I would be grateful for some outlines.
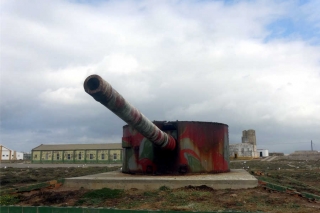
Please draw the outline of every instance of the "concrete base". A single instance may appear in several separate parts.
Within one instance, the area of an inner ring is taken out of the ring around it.
[[[81,187],[88,189],[100,189],[104,187],[115,189],[129,189],[134,188],[142,190],[150,190],[159,189],[162,185],[172,189],[179,188],[191,185],[192,186],[198,186],[205,185],[214,189],[238,189],[253,188],[258,185],[258,180],[243,169],[234,169],[227,173],[209,174],[198,174],[175,176],[157,176],[137,175],[125,174],[119,171],[98,174],[65,179],[64,188],[74,188],[78,189]]]

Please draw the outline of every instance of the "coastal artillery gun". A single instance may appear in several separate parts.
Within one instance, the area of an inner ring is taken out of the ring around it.
[[[138,110],[129,103],[107,82],[97,75],[91,75],[84,81],[84,88],[86,92],[103,105],[109,109],[128,124],[123,127],[122,147],[123,149],[123,161],[122,172],[134,174],[151,174],[155,175],[174,174],[207,173],[229,172],[229,150],[228,127],[226,124],[211,122],[183,121],[156,121],[152,122],[148,119]]]

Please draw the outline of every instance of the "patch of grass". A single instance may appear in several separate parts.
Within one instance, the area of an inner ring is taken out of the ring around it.
[[[174,191],[176,192],[172,192],[165,197],[167,197],[166,202],[167,204],[171,205],[175,205],[180,206],[188,204],[188,199],[190,196],[188,192],[184,191]]]
[[[148,197],[154,197],[158,195],[158,192],[154,191],[145,191],[147,192],[143,192],[143,196]]]
[[[170,189],[170,188],[166,186],[162,186],[158,189],[161,191],[169,191]]]
[[[300,208],[300,205],[296,204],[297,203],[293,203],[289,206],[292,208]]]
[[[0,203],[1,207],[3,204],[3,206],[8,205],[13,205],[18,203],[19,201],[20,200],[16,197],[18,196],[6,194],[5,195],[1,195],[0,198]]]
[[[190,197],[189,193],[185,191],[176,191],[178,192],[173,192],[172,195],[176,198],[180,199],[184,199]]]
[[[98,199],[96,198],[102,199],[106,199],[119,198],[123,195],[124,191],[123,190],[115,189],[106,188],[102,188],[102,189],[90,191],[84,194],[83,197],[83,198]]]
[[[137,207],[138,207],[142,204],[140,202],[136,201],[131,201],[131,202],[127,204],[123,204],[122,208],[123,207],[127,209],[131,209]]]
[[[76,205],[85,205],[83,204],[90,205],[97,205],[108,199],[112,199],[121,198],[124,194],[124,190],[106,188],[102,188],[102,189],[90,191],[85,193],[75,204]]]
[[[212,203],[193,203],[192,210],[195,211],[200,211],[205,212],[216,211],[221,210],[221,207],[219,206],[212,205]]]
[[[193,191],[192,193],[191,191],[191,196],[198,197],[207,197],[211,195],[211,193],[209,192],[197,191]]]

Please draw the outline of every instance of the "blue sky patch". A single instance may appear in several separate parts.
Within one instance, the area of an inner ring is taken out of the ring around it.
[[[268,42],[277,39],[300,39],[309,41],[311,44],[318,45],[320,44],[319,33],[319,29],[315,26],[303,20],[299,20],[293,21],[292,19],[286,18],[282,18],[284,19],[279,19],[275,21],[267,26],[267,30],[271,33],[265,38],[265,42]]]

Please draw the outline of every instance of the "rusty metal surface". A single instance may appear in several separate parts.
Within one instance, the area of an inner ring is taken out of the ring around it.
[[[152,143],[144,137],[137,131],[129,125],[124,126],[122,143],[124,148],[124,153],[123,172],[130,173],[165,174],[180,174],[203,173],[217,173],[230,171],[229,168],[229,160],[228,147],[229,143],[228,136],[228,126],[224,124],[209,122],[176,121],[174,122],[160,122],[156,121],[155,124],[162,130],[176,138],[177,142],[176,149],[170,152],[158,149],[152,145]]]
[[[179,142],[180,153],[179,154],[180,159],[179,160],[180,164],[187,164],[189,168],[190,172],[211,172],[216,173],[221,172],[225,172],[229,171],[229,162],[228,147],[229,143],[228,136],[228,126],[224,124],[209,122],[178,122]]]
[[[175,148],[176,142],[174,138],[167,134],[163,132],[157,127],[149,120],[138,110],[129,103],[107,82],[97,75],[91,75],[85,80],[84,84],[84,88],[86,92],[90,95],[97,101],[104,105],[119,117],[127,123],[132,126],[136,129],[145,137],[157,146],[158,146],[164,149],[172,150]]]

